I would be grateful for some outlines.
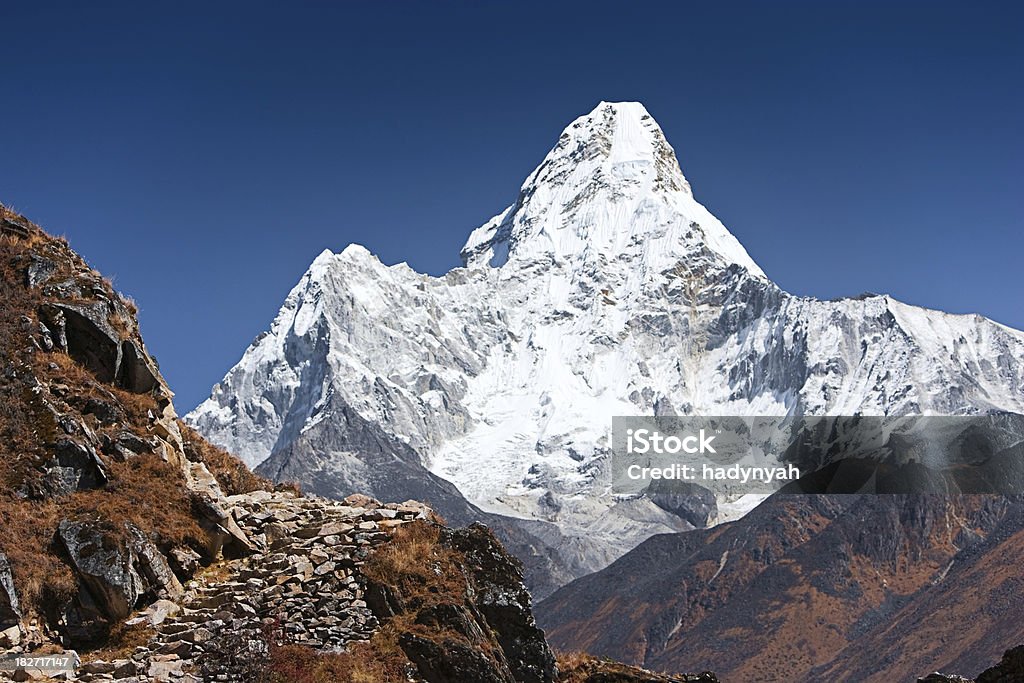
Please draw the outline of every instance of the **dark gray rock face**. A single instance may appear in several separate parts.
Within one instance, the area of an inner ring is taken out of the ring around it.
[[[29,287],[37,287],[49,280],[57,269],[57,264],[52,260],[36,255],[32,255],[26,273],[26,282]]]
[[[521,563],[502,548],[495,536],[483,525],[475,524],[465,529],[452,530],[448,533],[449,543],[466,557],[474,590],[474,604],[496,635],[514,679],[523,683],[541,683],[554,679],[555,659],[545,639],[543,631],[538,628],[533,615],[531,597],[524,583]]]
[[[111,626],[129,616],[139,605],[156,600],[178,600],[185,591],[172,570],[167,559],[142,531],[130,523],[125,524],[125,537],[118,541],[99,523],[64,520],[59,524],[57,535],[82,588],[72,603],[65,607],[65,630],[70,637],[78,642],[91,641],[104,637]]]
[[[669,486],[665,480],[659,480],[652,483],[646,490],[647,497],[659,507],[683,519],[696,528],[705,528],[708,524],[709,520],[717,516],[717,502],[713,492],[694,483],[674,482]]]
[[[133,342],[128,340],[122,343],[121,363],[118,370],[117,383],[125,389],[134,393],[144,393],[154,390],[159,384],[159,372],[150,357]]]
[[[477,681],[487,683],[553,683],[556,675],[555,658],[533,616],[530,595],[524,583],[521,563],[507,552],[487,526],[475,523],[464,529],[441,528],[438,542],[461,555],[459,565],[467,575],[466,597],[446,596],[443,602],[425,607],[416,606],[417,598],[403,594],[400,587],[370,582],[367,588],[367,603],[382,621],[413,613],[417,625],[425,628],[425,632],[403,632],[398,643],[427,683],[459,683],[463,681]]]
[[[439,644],[431,640],[407,633],[400,637],[399,644],[425,680],[431,683],[458,683],[462,681],[473,681],[477,683],[516,683],[507,670],[495,666],[493,662],[480,651],[457,642],[450,641]]]
[[[80,490],[93,489],[103,486],[108,480],[107,473],[102,461],[91,446],[82,444],[68,438],[58,440],[54,447],[54,458],[47,466],[47,472],[44,481],[45,492],[51,496],[65,495]]]
[[[159,550],[138,528],[132,525],[127,525],[128,539],[129,548],[134,555],[134,565],[144,582],[156,597],[162,599],[177,599],[183,592],[183,588],[171,568],[166,557]]]
[[[9,561],[5,554],[0,553],[0,626],[18,621],[22,616]]]
[[[65,520],[58,526],[58,537],[65,548],[74,570],[92,599],[92,605],[79,604],[80,609],[91,612],[94,608],[111,620],[122,620],[131,613],[144,590],[143,582],[134,566],[134,552],[111,541],[97,524],[85,522],[73,522]]]
[[[1006,651],[999,663],[977,675],[976,683],[1018,683],[1024,680],[1024,644]]]
[[[42,312],[52,330],[58,328],[58,337],[65,337],[67,351],[72,357],[96,375],[97,379],[103,382],[113,383],[117,377],[121,359],[121,338],[108,321],[108,309],[106,303],[98,302],[88,305],[54,304],[45,305]],[[62,329],[57,315],[54,310],[62,314],[63,321]]]
[[[48,337],[57,348],[64,349],[77,361],[93,372],[100,381],[112,383],[134,393],[146,393],[158,388],[160,384],[160,373],[153,359],[132,340],[123,340],[107,319],[112,305],[103,300],[90,304],[49,303],[42,306],[40,313]]]

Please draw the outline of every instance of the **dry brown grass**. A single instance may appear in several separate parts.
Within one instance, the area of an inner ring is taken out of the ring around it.
[[[104,488],[77,492],[69,496],[62,507],[74,517],[99,519],[109,524],[113,533],[117,534],[127,521],[146,531],[164,549],[176,546],[189,546],[200,550],[204,545],[205,534],[192,514],[192,500],[179,470],[152,454],[144,454],[122,463],[109,462],[110,481]]]
[[[264,683],[407,683],[406,669],[411,665],[394,638],[385,637],[379,632],[367,643],[356,644],[345,653],[322,653],[305,646],[291,644],[271,646],[267,665],[264,672]]]
[[[363,574],[371,580],[390,588],[414,610],[430,605],[445,602],[452,604],[462,604],[466,600],[467,578],[462,568],[462,557],[455,551],[440,543],[441,527],[424,521],[416,521],[395,528],[391,533],[391,540],[373,552],[362,568]]]
[[[195,578],[207,584],[214,584],[228,581],[234,579],[237,573],[237,569],[231,561],[222,561],[213,563],[208,566],[201,569],[196,573]]]
[[[657,682],[670,683],[678,678],[659,674],[604,658],[598,658],[583,652],[572,652],[570,653],[558,653],[557,658],[558,672],[557,683],[628,683],[632,682],[653,683]]]
[[[217,480],[225,494],[232,495],[249,493],[258,490],[274,491],[274,482],[252,472],[239,458],[210,443],[197,432],[179,419],[179,424],[184,444],[186,457],[191,461],[204,463]]]
[[[138,647],[146,645],[156,633],[154,629],[147,624],[138,624],[131,626],[119,623],[112,628],[102,647],[95,649],[80,652],[83,661],[87,661],[125,659],[130,657]]]
[[[10,561],[23,610],[51,613],[59,606],[74,596],[77,590],[77,582],[71,570],[59,557],[54,546],[54,536],[60,513],[57,504],[51,501],[26,502],[5,496],[0,499],[0,526],[3,530],[0,540],[0,551],[4,552]]]

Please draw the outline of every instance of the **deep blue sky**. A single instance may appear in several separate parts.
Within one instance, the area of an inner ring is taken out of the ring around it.
[[[60,235],[139,303],[144,334],[176,393],[181,413],[195,405],[269,323],[287,292],[320,250],[360,242],[388,263],[403,261],[436,275],[458,264],[458,252],[468,232],[508,204],[567,123],[602,100],[642,100],[664,128],[699,199],[724,221],[768,274],[790,292],[823,297],[885,291],[912,303],[958,312],[976,312],[1024,329],[1020,271],[1024,245],[1022,122],[1024,118],[1024,14],[1012,4],[916,2],[576,3],[95,3],[4,2],[0,46],[0,199]]]

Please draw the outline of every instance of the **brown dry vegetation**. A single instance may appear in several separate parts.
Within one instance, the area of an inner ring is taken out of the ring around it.
[[[0,220],[11,219],[29,227],[29,237],[0,234],[0,531],[0,551],[9,557],[22,605],[30,613],[51,614],[77,592],[77,583],[54,540],[61,519],[98,519],[116,541],[123,533],[125,521],[137,525],[165,551],[174,546],[188,545],[202,552],[205,538],[192,512],[192,502],[180,472],[151,452],[127,459],[103,457],[109,480],[104,487],[57,497],[47,497],[41,485],[45,464],[53,459],[55,440],[68,436],[58,423],[54,411],[70,417],[100,439],[127,431],[148,442],[152,436],[150,416],[160,412],[155,394],[135,394],[98,380],[91,372],[62,351],[43,352],[36,341],[40,306],[48,299],[40,289],[27,287],[26,271],[31,255],[41,255],[58,266],[50,281],[80,281],[82,291],[103,290],[103,296],[124,306],[129,316],[112,315],[111,323],[122,337],[138,339],[133,303],[122,298],[62,240],[48,235],[22,217],[0,205]],[[268,482],[248,472],[240,461],[210,446],[189,429],[188,446],[205,462],[231,493],[265,487]],[[115,417],[102,421],[89,408],[89,403],[105,405]]]
[[[460,604],[466,599],[467,580],[461,568],[461,556],[455,551],[439,543],[441,527],[427,522],[417,521],[396,528],[391,534],[391,541],[378,549],[370,556],[362,569],[363,574],[371,580],[390,587],[415,609],[446,602]]]
[[[670,683],[681,679],[651,672],[607,659],[602,659],[580,652],[558,654],[558,683]]]
[[[64,512],[75,518],[103,520],[113,534],[117,535],[127,522],[147,531],[149,536],[163,549],[179,546],[189,546],[198,549],[203,548],[205,535],[191,513],[192,501],[179,472],[171,465],[152,454],[144,454],[122,463],[111,462],[109,466],[110,482],[102,488],[74,493],[61,502]]]
[[[408,679],[405,668],[411,666],[395,640],[386,640],[375,636],[371,642],[357,644],[344,653],[322,653],[305,646],[289,644],[271,646],[267,665],[261,683],[405,683]]]
[[[131,626],[122,623],[114,626],[101,648],[82,652],[82,660],[87,661],[93,661],[97,660],[110,661],[117,659],[127,659],[134,653],[137,647],[144,646],[152,639],[156,632],[153,628],[146,624],[138,624]]]

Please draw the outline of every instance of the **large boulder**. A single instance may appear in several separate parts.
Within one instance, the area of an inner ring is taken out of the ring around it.
[[[91,522],[76,522],[65,520],[58,525],[58,535],[79,578],[88,593],[87,599],[79,599],[79,611],[96,613],[110,621],[122,620],[134,610],[141,598],[175,600],[183,594],[184,589],[172,570],[167,559],[147,536],[133,524],[125,522],[123,536],[116,537],[98,524]]]
[[[197,516],[197,521],[207,534],[207,555],[215,558],[221,555],[230,558],[244,557],[252,553],[255,549],[245,532],[240,528],[232,516],[219,502],[222,498],[208,490],[193,489],[192,494],[193,510]]]
[[[48,326],[66,345],[67,352],[77,361],[86,367],[102,382],[113,383],[118,376],[122,355],[121,337],[108,320],[108,306],[103,301],[89,304],[48,303],[42,307],[41,314]]]
[[[161,599],[177,599],[183,594],[184,590],[181,584],[170,567],[167,559],[144,533],[132,524],[125,524],[129,548],[134,554],[134,566],[144,581],[148,592]]]
[[[45,466],[44,489],[50,495],[56,496],[69,494],[75,491],[98,488],[107,483],[108,477],[105,465],[92,446],[78,442],[68,438],[61,438],[53,446],[54,456]]]
[[[155,389],[160,385],[159,372],[154,361],[133,341],[127,340],[121,344],[121,363],[118,371],[117,382],[123,388],[134,393],[146,393]]]
[[[89,612],[93,606],[104,616],[113,621],[123,620],[131,613],[144,590],[143,580],[135,568],[135,554],[127,545],[120,543],[96,523],[64,520],[58,526],[58,537],[66,550],[72,566],[92,600],[90,605],[80,600],[81,606]]]

